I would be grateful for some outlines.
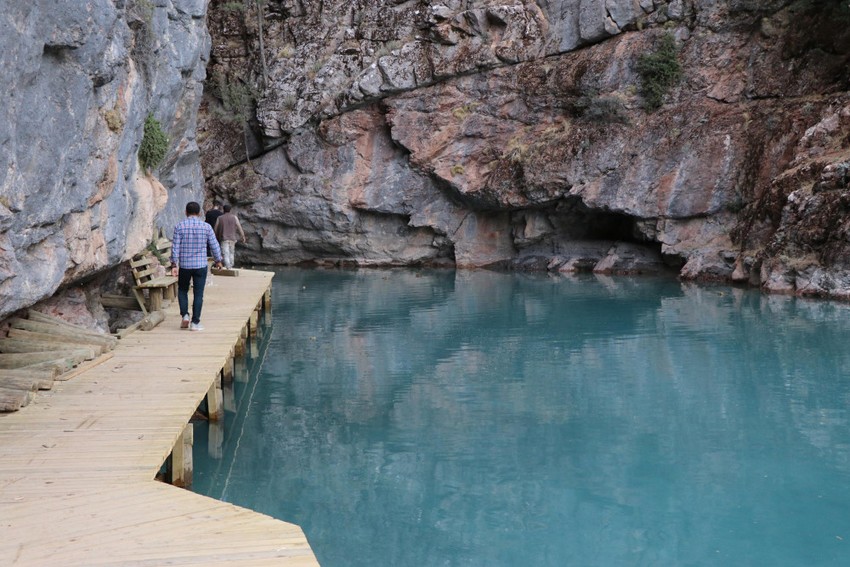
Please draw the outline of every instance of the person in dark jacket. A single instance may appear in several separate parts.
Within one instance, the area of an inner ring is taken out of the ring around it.
[[[214,230],[216,223],[217,219],[223,214],[220,202],[214,200],[213,204],[213,208],[206,212],[205,217],[205,222],[208,223]]]

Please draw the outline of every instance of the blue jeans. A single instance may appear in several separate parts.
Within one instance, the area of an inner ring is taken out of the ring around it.
[[[188,314],[188,292],[191,280],[193,288],[192,322],[196,324],[200,322],[204,290],[208,270],[205,266],[204,268],[190,269],[179,268],[178,277],[178,301],[181,317]]]

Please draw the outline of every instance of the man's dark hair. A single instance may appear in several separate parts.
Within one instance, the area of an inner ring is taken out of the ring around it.
[[[199,203],[193,201],[187,203],[186,208],[186,215],[198,215],[201,210]]]
[[[227,204],[225,204],[223,208],[225,214],[230,212],[232,208],[231,205]]]
[[[213,208],[218,208],[222,205],[221,204],[219,201],[215,200],[213,202]]]

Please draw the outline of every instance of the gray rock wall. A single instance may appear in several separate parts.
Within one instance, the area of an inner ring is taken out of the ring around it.
[[[187,199],[203,200],[203,185],[196,139],[196,119],[209,49],[209,36],[206,29],[206,0],[6,0],[0,11],[0,174],[0,317],[53,294],[58,288],[118,264],[147,246],[156,224],[169,230],[180,217]],[[165,162],[148,177],[141,171],[136,157],[148,113],[159,119],[171,140]]]
[[[311,261],[365,265],[449,264],[571,271],[630,272],[675,269],[684,278],[749,282],[776,291],[850,297],[850,244],[842,214],[849,199],[847,180],[850,98],[846,67],[850,59],[850,8],[844,2],[705,0],[511,0],[325,1],[269,0],[262,9],[226,10],[214,4],[210,22],[214,42],[209,72],[222,85],[240,85],[255,94],[241,104],[248,118],[237,117],[226,88],[209,91],[202,116],[203,158],[211,193],[233,203],[253,236],[241,255],[245,261],[279,263]],[[657,111],[647,111],[637,64],[667,34],[674,38],[683,74]]]

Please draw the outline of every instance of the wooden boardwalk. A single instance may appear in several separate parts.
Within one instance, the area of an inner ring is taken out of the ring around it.
[[[239,278],[214,277],[214,285],[206,289],[202,333],[180,330],[176,303],[167,309],[168,319],[150,332],[139,331],[122,340],[110,359],[67,382],[57,384],[51,392],[41,392],[29,406],[13,414],[0,414],[0,565],[72,566],[246,565],[315,566],[317,562],[300,527],[154,480],[190,418],[217,378],[252,313],[271,284],[272,273],[242,270]]]

